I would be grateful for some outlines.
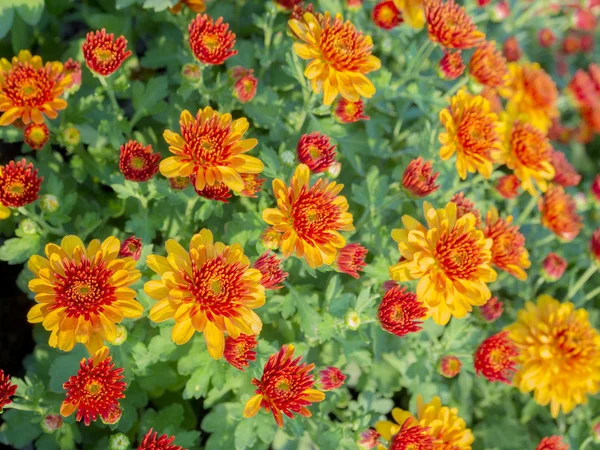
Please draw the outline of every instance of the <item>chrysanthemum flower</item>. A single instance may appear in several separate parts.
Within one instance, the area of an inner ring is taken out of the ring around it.
[[[556,37],[553,31],[549,28],[542,28],[538,33],[538,41],[541,47],[543,47],[547,48],[552,46],[556,40]]]
[[[281,234],[274,229],[273,227],[269,227],[261,233],[261,237],[260,238],[263,244],[269,249],[274,250],[278,248],[280,244],[281,240]]]
[[[196,176],[194,185],[199,190],[222,182],[235,192],[239,192],[245,188],[241,173],[261,173],[264,167],[263,163],[257,158],[243,154],[255,147],[259,142],[255,139],[241,139],[249,127],[248,121],[244,118],[233,120],[231,114],[221,114],[215,111],[210,106],[198,111],[195,119],[187,109],[181,113],[180,120],[181,135],[166,129],[163,135],[169,145],[169,149],[174,155],[163,160],[160,164],[160,172],[168,178],[179,176],[189,177],[192,175]]]
[[[336,104],[334,109],[334,113],[338,121],[342,123],[352,123],[357,122],[361,120],[369,120],[371,117],[364,115],[364,104],[362,99],[355,101],[349,101],[342,97],[340,97]]]
[[[330,366],[324,369],[319,372],[318,383],[319,388],[324,391],[328,391],[337,389],[341,387],[344,383],[345,379],[347,378],[338,368]]]
[[[140,259],[142,248],[142,240],[133,236],[128,237],[121,245],[118,257],[123,258],[130,257],[136,261]]]
[[[451,197],[450,201],[456,205],[456,219],[460,218],[468,214],[472,214],[475,218],[475,227],[480,228],[482,224],[481,212],[476,206],[474,202],[465,197],[464,192],[460,192],[455,194]]]
[[[412,332],[416,332],[421,330],[422,320],[426,318],[427,314],[427,308],[422,305],[417,299],[416,295],[405,288],[397,285],[392,285],[386,292],[378,308],[378,319],[382,328],[386,331],[400,337]]]
[[[460,372],[462,365],[460,361],[456,356],[448,355],[440,359],[439,366],[439,370],[442,375],[447,378],[453,378],[457,376]]]
[[[425,19],[424,6],[423,7],[424,0],[393,0],[396,6],[401,12],[404,22],[410,27],[414,29],[422,29],[425,23]]]
[[[430,41],[438,43],[445,48],[462,49],[466,49],[474,47],[480,44],[485,38],[485,34],[477,29],[476,25],[463,7],[455,3],[455,0],[424,0],[424,9]]]
[[[187,450],[182,447],[174,444],[175,436],[170,437],[166,434],[164,434],[159,437],[157,432],[154,432],[152,428],[151,428],[144,437],[140,445],[137,450]]]
[[[555,175],[552,181],[559,184],[564,187],[570,187],[578,185],[581,180],[581,175],[577,173],[576,169],[572,166],[563,152],[557,151],[556,150],[552,153],[551,162],[555,170]]]
[[[339,231],[350,231],[354,229],[352,213],[347,212],[348,204],[346,198],[338,195],[344,186],[333,182],[329,183],[321,178],[311,187],[309,168],[301,163],[296,169],[288,188],[282,180],[277,179],[273,180],[273,189],[277,202],[277,208],[268,208],[263,211],[263,220],[273,227],[275,231],[282,233],[281,248],[283,255],[287,257],[294,253],[300,258],[304,257],[309,266],[314,268],[323,264],[330,265],[334,263],[338,249],[343,248],[347,243]]]
[[[380,434],[375,430],[370,428],[360,433],[358,444],[362,447],[368,449],[372,449],[380,445]]]
[[[144,146],[138,141],[131,140],[120,147],[120,152],[119,167],[126,180],[141,182],[147,181],[154,177],[159,172],[159,163],[161,159],[160,153],[154,153],[151,145]]]
[[[479,94],[481,96],[487,100],[490,104],[490,108],[492,112],[496,113],[499,117],[504,108],[503,107],[500,97],[498,94],[497,89],[487,86],[483,86],[483,88]]]
[[[325,393],[313,388],[315,383],[314,378],[310,373],[314,368],[314,364],[301,363],[302,357],[293,359],[294,345],[284,345],[278,353],[271,355],[265,365],[261,380],[254,378],[252,382],[257,388],[254,396],[247,401],[243,414],[246,418],[252,417],[262,408],[272,413],[279,427],[283,426],[282,413],[293,419],[293,412],[307,417],[311,417],[311,413],[307,407],[316,402],[322,402],[325,398]]]
[[[256,361],[256,352],[253,350],[259,345],[255,335],[240,334],[237,338],[233,338],[230,336],[225,337],[224,357],[227,362],[239,370],[244,371],[249,365],[251,361]]]
[[[542,262],[542,274],[545,279],[549,281],[556,281],[560,279],[564,273],[568,265],[566,260],[562,257],[556,253],[550,252]]]
[[[260,282],[266,290],[277,290],[283,287],[280,283],[284,281],[289,274],[283,271],[281,267],[282,260],[278,259],[275,254],[270,254],[270,249],[261,255],[252,265],[255,269],[259,270],[262,276]]]
[[[515,198],[519,195],[519,190],[521,183],[518,177],[513,174],[508,175],[504,175],[498,179],[495,187],[497,191],[500,195],[506,199],[510,199]]]
[[[237,54],[237,50],[233,50],[236,40],[236,35],[229,28],[229,24],[224,23],[222,16],[215,21],[211,17],[206,14],[198,14],[196,18],[188,25],[189,37],[189,44],[194,55],[201,63],[205,64],[218,65],[223,64],[225,60]]]
[[[174,6],[169,8],[170,12],[174,14],[178,14],[183,8],[185,6],[193,12],[196,13],[203,13],[206,9],[206,5],[205,0],[179,0]]]
[[[27,164],[26,160],[24,159],[18,162],[10,161],[7,165],[0,167],[0,219],[4,219],[10,216],[10,211],[8,207],[21,207],[31,203],[37,200],[40,187],[43,177],[37,177],[38,170],[34,168],[32,163]]]
[[[515,36],[510,36],[504,41],[503,48],[503,54],[506,59],[506,61],[511,62],[515,62],[519,60],[522,55],[522,51],[518,41]]]
[[[297,145],[297,153],[300,163],[307,165],[312,172],[316,173],[325,172],[332,165],[335,160],[336,151],[335,150],[336,146],[332,145],[328,136],[319,132],[315,132],[302,135]]]
[[[107,425],[113,425],[120,421],[121,416],[122,418],[123,410],[118,406],[117,406],[110,409],[105,416],[101,417],[102,424],[103,423]]]
[[[419,198],[424,197],[436,191],[440,186],[435,184],[440,172],[433,172],[431,161],[424,161],[422,157],[418,157],[410,162],[404,172],[402,182],[403,187],[412,195]]]
[[[89,352],[92,353],[101,348],[105,341],[112,342],[117,338],[115,323],[119,323],[125,318],[136,318],[141,316],[144,307],[135,300],[135,291],[128,287],[141,278],[141,272],[135,269],[136,262],[131,258],[118,258],[121,243],[114,237],[109,237],[102,243],[98,240],[92,240],[86,248],[81,240],[75,236],[67,236],[62,239],[60,247],[51,243],[46,245],[45,250],[46,258],[36,255],[32,256],[28,263],[28,267],[35,277],[29,283],[29,289],[36,294],[35,299],[38,303],[29,310],[27,318],[30,323],[41,323],[46,330],[51,331],[49,345],[69,352],[77,342],[85,344]]]
[[[168,178],[168,182],[171,189],[174,190],[183,190],[187,188],[189,186],[190,182],[190,178],[186,177],[185,177],[175,176],[177,177]]]
[[[397,433],[392,436],[387,450],[434,450],[434,441],[431,435],[428,433],[429,429],[418,425],[413,425],[414,419],[410,417],[404,421],[404,422]]]
[[[590,242],[590,249],[592,256],[596,261],[596,262],[600,263],[600,227],[593,232]]]
[[[564,442],[561,436],[556,435],[552,436],[543,438],[538,445],[535,450],[569,450],[569,445]]]
[[[524,393],[533,391],[535,401],[542,406],[550,404],[551,415],[556,418],[561,409],[566,415],[579,404],[587,403],[587,395],[594,395],[598,393],[600,385],[600,336],[590,323],[587,311],[583,309],[575,310],[575,306],[569,302],[562,303],[546,294],[537,298],[537,303],[527,302],[524,309],[519,312],[515,323],[506,328],[515,344],[520,350],[519,362],[520,367],[512,383]]]
[[[290,19],[303,20],[304,13],[310,13],[314,15],[319,15],[315,11],[314,5],[311,2],[307,5],[302,2],[294,6],[290,15]]]
[[[44,115],[51,119],[55,119],[58,115],[58,111],[67,108],[67,102],[60,97],[72,80],[68,75],[61,78],[65,67],[59,62],[48,62],[44,65],[40,56],[32,56],[28,50],[23,50],[10,61],[4,58],[0,59],[0,112],[4,113],[0,117],[0,126],[6,126],[19,119],[25,124],[32,122],[40,124],[44,122]]]
[[[365,258],[369,250],[359,244],[349,244],[339,250],[336,260],[336,266],[339,271],[349,275],[356,279],[360,276],[358,272],[362,272],[366,266]]]
[[[34,150],[41,150],[48,141],[50,137],[50,133],[48,128],[45,123],[38,124],[34,123],[31,123],[25,127],[23,135],[24,135],[24,141],[28,146]]]
[[[486,41],[477,47],[472,56],[469,65],[469,73],[478,83],[492,87],[498,87],[504,85],[507,77],[508,71],[506,64],[506,59],[496,47],[495,41]]]
[[[444,55],[439,62],[439,71],[442,77],[447,80],[453,80],[457,78],[462,75],[466,67],[463,61],[460,50],[452,52],[444,51]]]
[[[252,70],[250,70],[248,74],[240,78],[235,82],[234,87],[234,95],[239,99],[241,103],[247,103],[253,99],[257,91],[258,79],[252,75]]]
[[[122,368],[116,368],[111,358],[107,347],[100,347],[89,359],[83,358],[80,363],[80,367],[76,375],[70,377],[62,386],[66,391],[66,397],[61,406],[60,413],[66,418],[76,410],[76,420],[80,422],[83,417],[86,426],[90,425],[91,421],[97,420],[98,416],[102,418],[108,417],[116,407],[120,409],[118,400],[125,397],[124,392],[127,384],[123,381]]]
[[[113,33],[107,34],[104,28],[101,31],[89,32],[82,46],[83,55],[87,66],[93,72],[101,76],[108,76],[115,72],[132,53],[131,51],[127,50],[127,41],[124,36],[119,36],[116,40]]]
[[[70,58],[63,64],[63,75],[59,76],[58,81],[62,80],[64,77],[69,76],[71,77],[71,81],[65,88],[66,92],[72,93],[76,92],[80,88],[82,81],[82,74],[81,63]]]
[[[472,310],[472,305],[481,306],[492,296],[486,283],[495,281],[496,273],[491,266],[491,255],[492,239],[486,239],[482,231],[476,228],[476,219],[470,212],[457,219],[457,208],[455,203],[450,202],[442,209],[435,210],[427,201],[424,205],[425,226],[407,214],[401,218],[405,228],[392,230],[392,237],[398,244],[399,250],[404,259],[390,267],[391,278],[401,282],[417,280],[417,299],[428,308],[428,315],[432,317],[437,324],[446,325],[452,316],[462,318]]]
[[[561,44],[561,50],[563,54],[568,55],[572,55],[578,53],[580,50],[580,40],[578,36],[574,33],[569,32],[564,38]]]
[[[443,160],[448,160],[456,153],[457,157],[456,162],[457,171],[461,179],[466,179],[467,172],[471,173],[478,172],[486,178],[490,177],[493,170],[493,153],[501,148],[501,139],[503,128],[496,113],[492,112],[490,103],[484,98],[480,96],[474,96],[461,89],[451,100],[450,108],[443,109],[440,113],[440,120],[445,129],[439,136],[439,140],[442,145],[440,155]]]
[[[361,97],[370,98],[375,94],[375,87],[365,74],[377,70],[382,66],[380,60],[371,54],[373,43],[371,37],[358,32],[353,24],[349,21],[343,22],[342,16],[338,14],[333,18],[328,11],[320,20],[312,14],[306,13],[303,21],[291,19],[288,23],[296,37],[303,42],[294,43],[294,49],[300,58],[311,61],[306,68],[304,74],[311,82],[313,91],[318,94],[323,91],[323,101],[325,105],[331,105],[338,95],[350,101],[357,102]]]
[[[220,201],[224,203],[228,203],[228,199],[232,196],[230,188],[225,184],[221,182],[217,182],[212,186],[207,185],[202,189],[197,189],[195,185],[196,177],[193,175],[190,176],[191,183],[194,188],[195,192],[201,197],[211,200]]]
[[[401,24],[403,21],[402,15],[400,11],[396,6],[393,0],[380,0],[375,6],[372,11],[371,17],[375,25],[383,29],[388,30],[392,29]]]
[[[17,385],[11,383],[10,379],[10,375],[3,373],[5,372],[0,368],[0,412],[2,412],[3,407],[13,402],[12,401],[11,397],[15,394],[17,389]]]
[[[492,382],[501,382],[506,384],[510,384],[512,378],[517,370],[517,358],[519,354],[519,350],[515,344],[511,339],[508,332],[504,331],[496,334],[483,341],[477,349],[474,355],[474,363],[475,371],[479,376],[483,375],[488,380]]]
[[[480,307],[480,311],[482,316],[486,321],[491,323],[495,321],[502,315],[503,311],[503,302],[496,297],[491,297],[485,304]]]
[[[258,334],[262,328],[262,322],[253,310],[263,305],[265,301],[264,287],[260,283],[262,276],[259,270],[250,267],[250,262],[239,244],[228,245],[213,241],[213,236],[210,230],[204,229],[190,239],[189,252],[173,239],[166,241],[167,257],[151,254],[145,262],[155,272],[160,275],[160,279],[146,282],[143,289],[150,297],[158,301],[150,310],[149,318],[155,322],[162,322],[173,318],[176,322],[172,332],[172,340],[179,345],[186,343],[196,331],[203,333],[210,355],[215,359],[222,358],[224,349],[224,332],[235,339],[241,334]]]
[[[241,174],[242,179],[244,183],[244,189],[240,193],[241,196],[253,198],[257,198],[257,193],[261,191],[263,185],[266,180],[265,178],[261,178],[256,174]]]
[[[594,64],[590,64],[588,71],[580,69],[574,74],[568,85],[567,90],[575,104],[581,108],[588,108],[593,109],[598,107],[597,104],[600,100],[600,67]]]
[[[579,233],[583,226],[582,217],[577,214],[577,207],[575,201],[569,194],[565,192],[563,187],[551,184],[548,190],[540,200],[538,205],[541,212],[541,223],[560,238],[564,241],[568,242],[574,239]]]
[[[274,0],[277,5],[283,9],[287,10],[291,10],[296,6],[301,3],[302,3],[303,0]]]

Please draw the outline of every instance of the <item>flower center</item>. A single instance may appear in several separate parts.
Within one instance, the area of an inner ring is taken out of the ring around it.
[[[130,161],[130,167],[133,169],[140,170],[145,168],[146,163],[145,159],[139,156],[134,156]]]
[[[290,384],[288,380],[286,379],[281,379],[283,380],[279,380],[276,384],[276,389],[280,391],[286,392],[290,390]]]
[[[22,182],[14,181],[7,186],[6,189],[9,193],[15,196],[19,196],[23,194],[25,190],[25,186]]]
[[[88,394],[91,396],[95,397],[99,395],[102,389],[102,385],[96,380],[92,380],[87,384],[85,388]]]
[[[450,279],[469,279],[476,270],[481,261],[480,250],[475,238],[468,234],[461,234],[457,231],[453,231],[449,233],[443,233],[438,242],[434,252],[434,256],[439,265],[445,273]]]
[[[98,48],[94,50],[94,54],[97,60],[104,63],[109,62],[114,59],[114,52],[108,49],[104,48]]]
[[[220,280],[216,279],[215,280],[211,280],[209,284],[210,286],[210,288],[214,295],[217,295],[221,293],[222,289],[222,283]]]
[[[30,98],[36,95],[39,91],[39,89],[35,86],[31,80],[27,80],[21,87],[21,91],[24,98]]]
[[[403,309],[400,305],[397,305],[393,308],[392,313],[392,321],[397,322],[404,322],[405,320],[405,315]]]
[[[354,116],[356,114],[357,110],[357,109],[356,105],[352,102],[348,102],[345,107],[345,113],[350,116]]]
[[[208,50],[213,51],[219,47],[219,38],[217,35],[213,34],[205,34],[202,39],[205,46]]]
[[[43,128],[39,127],[33,127],[29,135],[30,140],[36,144],[40,144],[44,142],[46,138],[46,133],[45,133]]]
[[[389,23],[393,22],[396,16],[396,12],[393,9],[386,5],[386,6],[381,9],[379,13],[379,18],[382,22]]]
[[[313,145],[311,145],[310,147],[309,145],[308,151],[312,159],[317,159],[319,158],[321,153],[319,148]]]
[[[340,210],[333,202],[334,198],[328,193],[314,189],[316,185],[310,190],[301,192],[298,198],[292,207],[291,215],[292,217],[294,230],[298,233],[301,238],[311,241],[315,241],[327,239],[326,235],[331,230],[336,229],[338,220],[341,214]]]

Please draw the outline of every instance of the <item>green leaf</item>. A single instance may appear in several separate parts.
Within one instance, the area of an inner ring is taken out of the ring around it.
[[[150,79],[146,86],[141,81],[135,81],[132,86],[132,100],[135,111],[134,116],[131,121],[131,127],[142,117],[156,113],[158,107],[163,107],[165,104],[160,102],[168,95],[168,78],[165,76],[161,76]]]
[[[27,24],[31,26],[35,26],[39,21],[43,13],[44,9],[44,0],[27,0],[23,1],[21,5],[17,7],[17,11],[19,15]]]
[[[6,36],[10,30],[13,22],[14,16],[14,9],[10,6],[2,2],[0,5],[0,39]],[[13,128],[11,127],[4,127],[7,128]],[[16,132],[17,130],[13,130]]]
[[[116,0],[116,9],[123,9],[132,5],[141,3],[140,2],[140,0]]]
[[[54,359],[50,367],[49,373],[50,377],[49,388],[52,392],[63,394],[64,392],[63,385],[69,378],[77,373],[81,359],[87,357],[87,351],[83,345],[76,345],[74,349],[68,354],[63,356],[59,356]]]
[[[42,432],[39,422],[39,416],[27,411],[13,410],[6,410],[2,415],[3,423],[0,433],[0,442],[7,441],[15,448],[22,448],[37,438]]]
[[[39,251],[41,246],[40,236],[28,236],[24,238],[12,238],[5,241],[2,247],[0,247],[0,260],[8,262],[10,264],[20,264],[28,260],[28,258]]]
[[[162,11],[174,5],[177,2],[174,0],[145,0],[144,4],[144,8],[147,9],[153,9],[157,12]]]
[[[253,446],[256,442],[257,438],[254,429],[254,425],[250,419],[245,419],[240,422],[236,427],[234,436],[235,440],[235,446],[236,450],[244,450],[248,448]]]

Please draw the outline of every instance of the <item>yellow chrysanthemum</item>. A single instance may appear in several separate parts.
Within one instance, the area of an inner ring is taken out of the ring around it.
[[[49,345],[69,352],[77,342],[84,343],[91,355],[107,342],[113,342],[117,337],[116,323],[120,323],[125,318],[136,318],[142,316],[143,306],[135,300],[136,292],[128,287],[137,281],[141,276],[140,271],[135,269],[136,261],[129,257],[119,259],[120,241],[114,237],[109,237],[102,243],[98,240],[92,240],[86,248],[81,239],[75,236],[67,236],[61,240],[61,246],[52,243],[45,246],[46,258],[37,255],[31,256],[27,266],[36,277],[29,282],[29,289],[36,294],[35,299],[38,303],[29,310],[27,318],[30,323],[41,323],[46,330],[51,331]]]
[[[401,12],[405,23],[412,28],[417,29],[422,29],[425,23],[424,4],[424,0],[393,0],[395,5]]]
[[[423,210],[427,226],[423,226],[420,222],[408,215],[401,217],[405,228],[392,230],[392,237],[398,244],[399,251],[403,257],[401,261],[390,267],[390,275],[393,280],[404,282],[412,280],[419,280],[417,286],[417,299],[425,305],[436,323],[442,325],[447,324],[451,317],[462,318],[472,310],[472,305],[481,306],[492,296],[486,283],[496,280],[496,273],[491,266],[491,255],[492,239],[485,238],[483,232],[476,228],[476,217],[471,213],[467,213],[457,219],[457,205],[451,201],[445,208],[436,210],[426,201]]]
[[[260,284],[262,276],[260,271],[251,267],[250,262],[239,243],[228,246],[220,242],[213,242],[213,236],[210,230],[204,229],[190,239],[189,252],[174,240],[167,240],[166,247],[168,256],[150,255],[147,259],[147,265],[162,278],[158,280],[147,281],[143,290],[152,298],[158,301],[150,310],[150,319],[155,322],[162,322],[173,318],[176,322],[172,332],[172,340],[179,345],[186,343],[196,331],[203,333],[210,355],[215,359],[222,358],[224,349],[224,333],[233,338],[238,338],[240,334],[255,335],[261,331],[262,323],[258,316],[253,310],[263,305],[265,301],[264,287]]]
[[[548,295],[538,296],[537,303],[527,302],[524,309],[519,311],[516,322],[506,328],[520,352],[518,359],[520,366],[513,380],[513,384],[523,392],[533,392],[535,401],[542,406],[550,404],[552,417],[557,417],[561,409],[566,415],[578,405],[587,403],[587,395],[596,395],[600,389],[600,335],[590,324],[587,311],[583,309],[576,310],[574,304],[570,302],[562,303]]]
[[[329,12],[318,18],[306,11],[302,20],[291,19],[288,23],[296,37],[302,41],[294,44],[294,50],[300,58],[311,61],[306,68],[304,74],[311,82],[313,91],[317,93],[324,92],[323,101],[325,105],[331,105],[337,96],[341,95],[344,99],[355,102],[362,97],[371,98],[375,92],[375,87],[365,74],[377,70],[381,67],[381,61],[371,53],[373,46],[372,38],[356,30],[355,26],[349,21],[344,22],[341,14],[337,14],[333,18]]]

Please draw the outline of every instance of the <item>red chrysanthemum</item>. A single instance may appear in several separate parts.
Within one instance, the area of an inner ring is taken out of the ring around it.
[[[449,80],[453,80],[462,75],[466,67],[463,61],[460,50],[452,52],[444,51],[444,55],[439,62],[439,69],[441,74],[443,78]]]
[[[123,411],[119,406],[118,406],[111,408],[109,412],[105,415],[101,417],[102,424],[103,423],[107,425],[113,425],[117,423],[120,419],[122,417]]]
[[[319,132],[315,132],[302,135],[297,145],[297,152],[298,158],[301,163],[306,164],[313,173],[325,172],[335,161],[336,149],[336,145],[331,145],[330,138],[326,135]]]
[[[372,9],[372,19],[375,25],[385,30],[389,30],[399,25],[403,22],[402,14],[395,4],[393,0],[382,0]]]
[[[314,369],[314,364],[301,363],[302,357],[293,359],[294,345],[284,345],[278,353],[271,355],[265,365],[261,379],[254,378],[251,383],[257,386],[256,394],[247,401],[243,414],[246,418],[254,416],[260,408],[264,408],[267,412],[271,411],[279,427],[283,426],[282,413],[293,419],[293,412],[311,418],[311,412],[306,408],[313,403],[322,401],[326,398],[324,393],[313,388],[315,382],[313,376],[309,373]]]
[[[64,63],[63,70],[63,75],[58,79],[60,80],[69,75],[71,80],[69,84],[64,88],[69,92],[74,92],[78,90],[82,82],[82,74],[81,63],[70,58]]]
[[[11,403],[12,403],[11,397],[14,395],[17,389],[17,385],[12,384],[10,380],[10,376],[0,369],[0,412],[2,411],[3,407]]]
[[[122,242],[118,256],[121,258],[130,257],[137,261],[140,259],[142,248],[142,239],[131,236]]]
[[[223,22],[222,16],[215,21],[209,16],[205,14],[198,14],[188,27],[189,33],[189,43],[193,53],[198,60],[202,63],[216,65],[223,64],[225,60],[237,54],[237,50],[233,50],[236,40],[236,36],[233,32],[229,30],[229,25]]]
[[[576,104],[581,108],[588,108],[593,109],[600,106],[600,66],[591,63],[587,72],[585,70],[579,69],[573,76],[569,83],[567,88]]]
[[[181,177],[180,176],[176,177],[168,178],[168,182],[171,189],[174,190],[183,190],[187,188],[189,186],[190,182],[190,178],[186,177]]]
[[[362,7],[364,0],[346,0],[346,5],[347,5],[349,9],[354,9],[356,10]]]
[[[486,303],[479,308],[482,316],[487,322],[493,322],[497,320],[502,315],[503,311],[503,302],[499,300],[494,296],[489,299]]]
[[[252,100],[256,93],[257,89],[258,79],[256,78],[250,73],[250,74],[244,76],[235,82],[234,87],[234,92],[235,96],[239,99],[241,103],[246,103]]]
[[[305,6],[303,3],[299,3],[294,6],[292,11],[290,15],[290,19],[299,20],[303,20],[304,13],[309,13],[314,15],[319,14],[315,12],[314,5],[311,3]]]
[[[402,425],[402,426],[398,432],[392,436],[388,450],[434,450],[434,440],[427,427],[423,427],[415,423],[413,418],[409,417]]]
[[[176,436],[169,437],[166,433],[159,437],[157,432],[154,432],[152,428],[151,428],[144,437],[140,445],[137,450],[187,450],[182,447],[173,444]]]
[[[556,435],[552,436],[543,438],[538,445],[535,450],[569,450],[569,445],[564,442],[561,436]]]
[[[540,200],[538,205],[542,216],[541,221],[544,226],[554,233],[561,239],[568,242],[574,239],[579,233],[583,226],[582,217],[577,214],[577,209],[575,201],[570,195],[565,192],[563,187],[551,184],[544,196]]]
[[[427,310],[417,299],[416,294],[405,290],[407,288],[396,285],[387,290],[378,308],[378,318],[381,325],[384,330],[396,335],[402,337],[409,333],[421,330],[422,320],[426,318],[427,314]]]
[[[442,357],[439,363],[439,368],[440,374],[447,378],[452,378],[458,375],[460,372],[462,365],[459,359],[455,356],[450,355]]]
[[[546,47],[544,48],[550,47],[553,45],[556,40],[556,37],[554,33],[551,29],[547,28],[542,28],[538,33],[538,41],[541,47]]]
[[[546,280],[551,281],[556,281],[560,279],[564,273],[568,265],[566,260],[558,254],[551,252],[545,258],[542,263],[542,274]]]
[[[339,250],[336,260],[337,269],[341,272],[349,275],[356,279],[360,276],[358,272],[362,272],[366,266],[365,258],[369,250],[359,244],[347,244],[346,246]]]
[[[337,102],[335,106],[334,113],[337,119],[342,123],[352,123],[357,122],[361,120],[369,120],[371,117],[364,115],[364,102],[360,99],[354,102],[347,100],[342,97]]]
[[[291,10],[296,6],[302,3],[304,1],[302,0],[275,0],[275,3],[280,7],[286,10]]]
[[[600,228],[596,229],[598,230],[595,230],[590,241],[590,248],[592,255],[592,257],[596,259],[597,262],[600,262]]]
[[[596,175],[593,182],[592,183],[591,188],[591,192],[598,202],[600,202],[600,174],[599,174],[597,175]]]
[[[132,53],[131,51],[127,50],[127,41],[124,36],[119,36],[116,40],[113,33],[107,34],[104,28],[101,31],[89,32],[82,46],[83,55],[87,66],[92,71],[101,76],[108,76],[115,72]]]
[[[505,175],[501,177],[497,180],[496,189],[499,194],[503,197],[507,199],[515,198],[519,195],[520,181],[513,173],[509,175]]]
[[[454,0],[424,0],[424,8],[429,38],[443,46],[448,48],[465,49],[474,47],[481,43],[485,38],[485,34],[478,30],[475,24],[464,8],[460,5],[456,4]]]
[[[40,187],[43,177],[38,177],[38,170],[34,168],[32,163],[27,164],[26,160],[22,159],[20,162],[11,161],[6,165],[0,168],[0,209],[3,207],[21,207],[31,203],[37,200]]]
[[[224,357],[227,362],[239,370],[244,371],[249,365],[250,361],[256,361],[256,352],[253,350],[257,347],[258,343],[255,335],[240,334],[238,338],[233,338],[230,336],[225,337]]]
[[[512,215],[505,218],[500,218],[496,208],[492,208],[486,215],[486,222],[484,230],[484,236],[493,240],[491,249],[492,257],[491,263],[499,269],[507,272],[519,280],[525,280],[527,277],[525,270],[531,266],[527,249],[525,247],[525,237],[519,231],[519,226],[512,224],[513,220]]]
[[[263,185],[266,180],[265,178],[260,178],[258,174],[241,174],[241,177],[244,183],[244,188],[240,191],[240,195],[247,197],[253,198],[257,198],[257,193],[261,191]]]
[[[577,35],[573,33],[568,33],[566,37],[562,40],[561,47],[562,53],[566,55],[570,55],[578,53],[580,50],[580,41]]]
[[[318,386],[324,391],[328,391],[337,389],[341,387],[344,383],[346,376],[338,368],[330,366],[324,369],[319,372],[319,377]]]
[[[512,62],[518,61],[522,55],[522,51],[518,41],[515,36],[509,36],[505,41],[503,45],[503,54],[506,59],[505,61]]]
[[[476,220],[475,225],[477,228],[481,227],[482,221],[481,214],[479,210],[476,206],[474,202],[466,198],[463,192],[459,192],[451,197],[450,202],[456,204],[457,210],[456,215],[457,219],[469,213],[473,215]]]
[[[552,181],[566,187],[577,186],[581,180],[581,176],[569,162],[565,154],[559,151],[553,151],[551,159],[552,164],[555,169],[555,175]]]
[[[493,41],[490,42],[486,41],[475,49],[469,64],[469,73],[480,84],[492,87],[498,87],[504,85],[508,70],[506,64],[506,59],[496,47],[496,43]]]
[[[108,418],[119,405],[118,400],[125,397],[124,392],[127,384],[123,381],[122,368],[116,368],[111,358],[107,347],[103,347],[90,358],[83,358],[80,363],[80,369],[76,375],[71,377],[62,385],[67,392],[66,398],[63,402],[60,409],[61,414],[66,417],[76,411],[76,420],[80,422],[83,417],[86,426],[90,425],[91,421],[96,421],[99,415],[102,419]]]
[[[372,449],[380,445],[380,439],[381,435],[374,429],[370,428],[360,433],[360,438],[359,436],[358,444],[367,449]]]
[[[148,181],[158,173],[161,156],[159,153],[154,153],[151,144],[144,147],[141,143],[131,140],[124,144],[120,148],[120,154],[119,167],[125,178],[130,181],[143,182]]]
[[[431,161],[424,161],[422,157],[418,157],[410,162],[404,172],[402,182],[403,187],[411,194],[417,197],[424,197],[436,191],[440,186],[435,184],[440,172],[433,172]]]
[[[516,370],[516,359],[519,354],[518,349],[509,337],[509,332],[503,331],[488,338],[481,343],[474,355],[474,365],[477,375],[482,375],[490,381],[494,382],[498,381],[503,383],[510,384]]]
[[[30,123],[24,130],[24,141],[28,146],[34,150],[41,150],[48,141],[50,137],[50,133],[48,128],[45,123],[38,124],[34,123]]]
[[[253,267],[262,273],[261,284],[268,290],[277,290],[282,288],[283,286],[279,284],[284,281],[288,274],[287,272],[283,272],[281,265],[282,260],[278,259],[275,254],[271,255],[270,250],[265,252],[254,262]]]
[[[224,203],[228,203],[228,199],[232,196],[231,189],[224,183],[216,181],[215,184],[211,186],[207,184],[204,188],[200,190],[196,188],[196,176],[192,174],[189,179],[195,191],[198,195],[207,199],[212,200],[220,201]]]

